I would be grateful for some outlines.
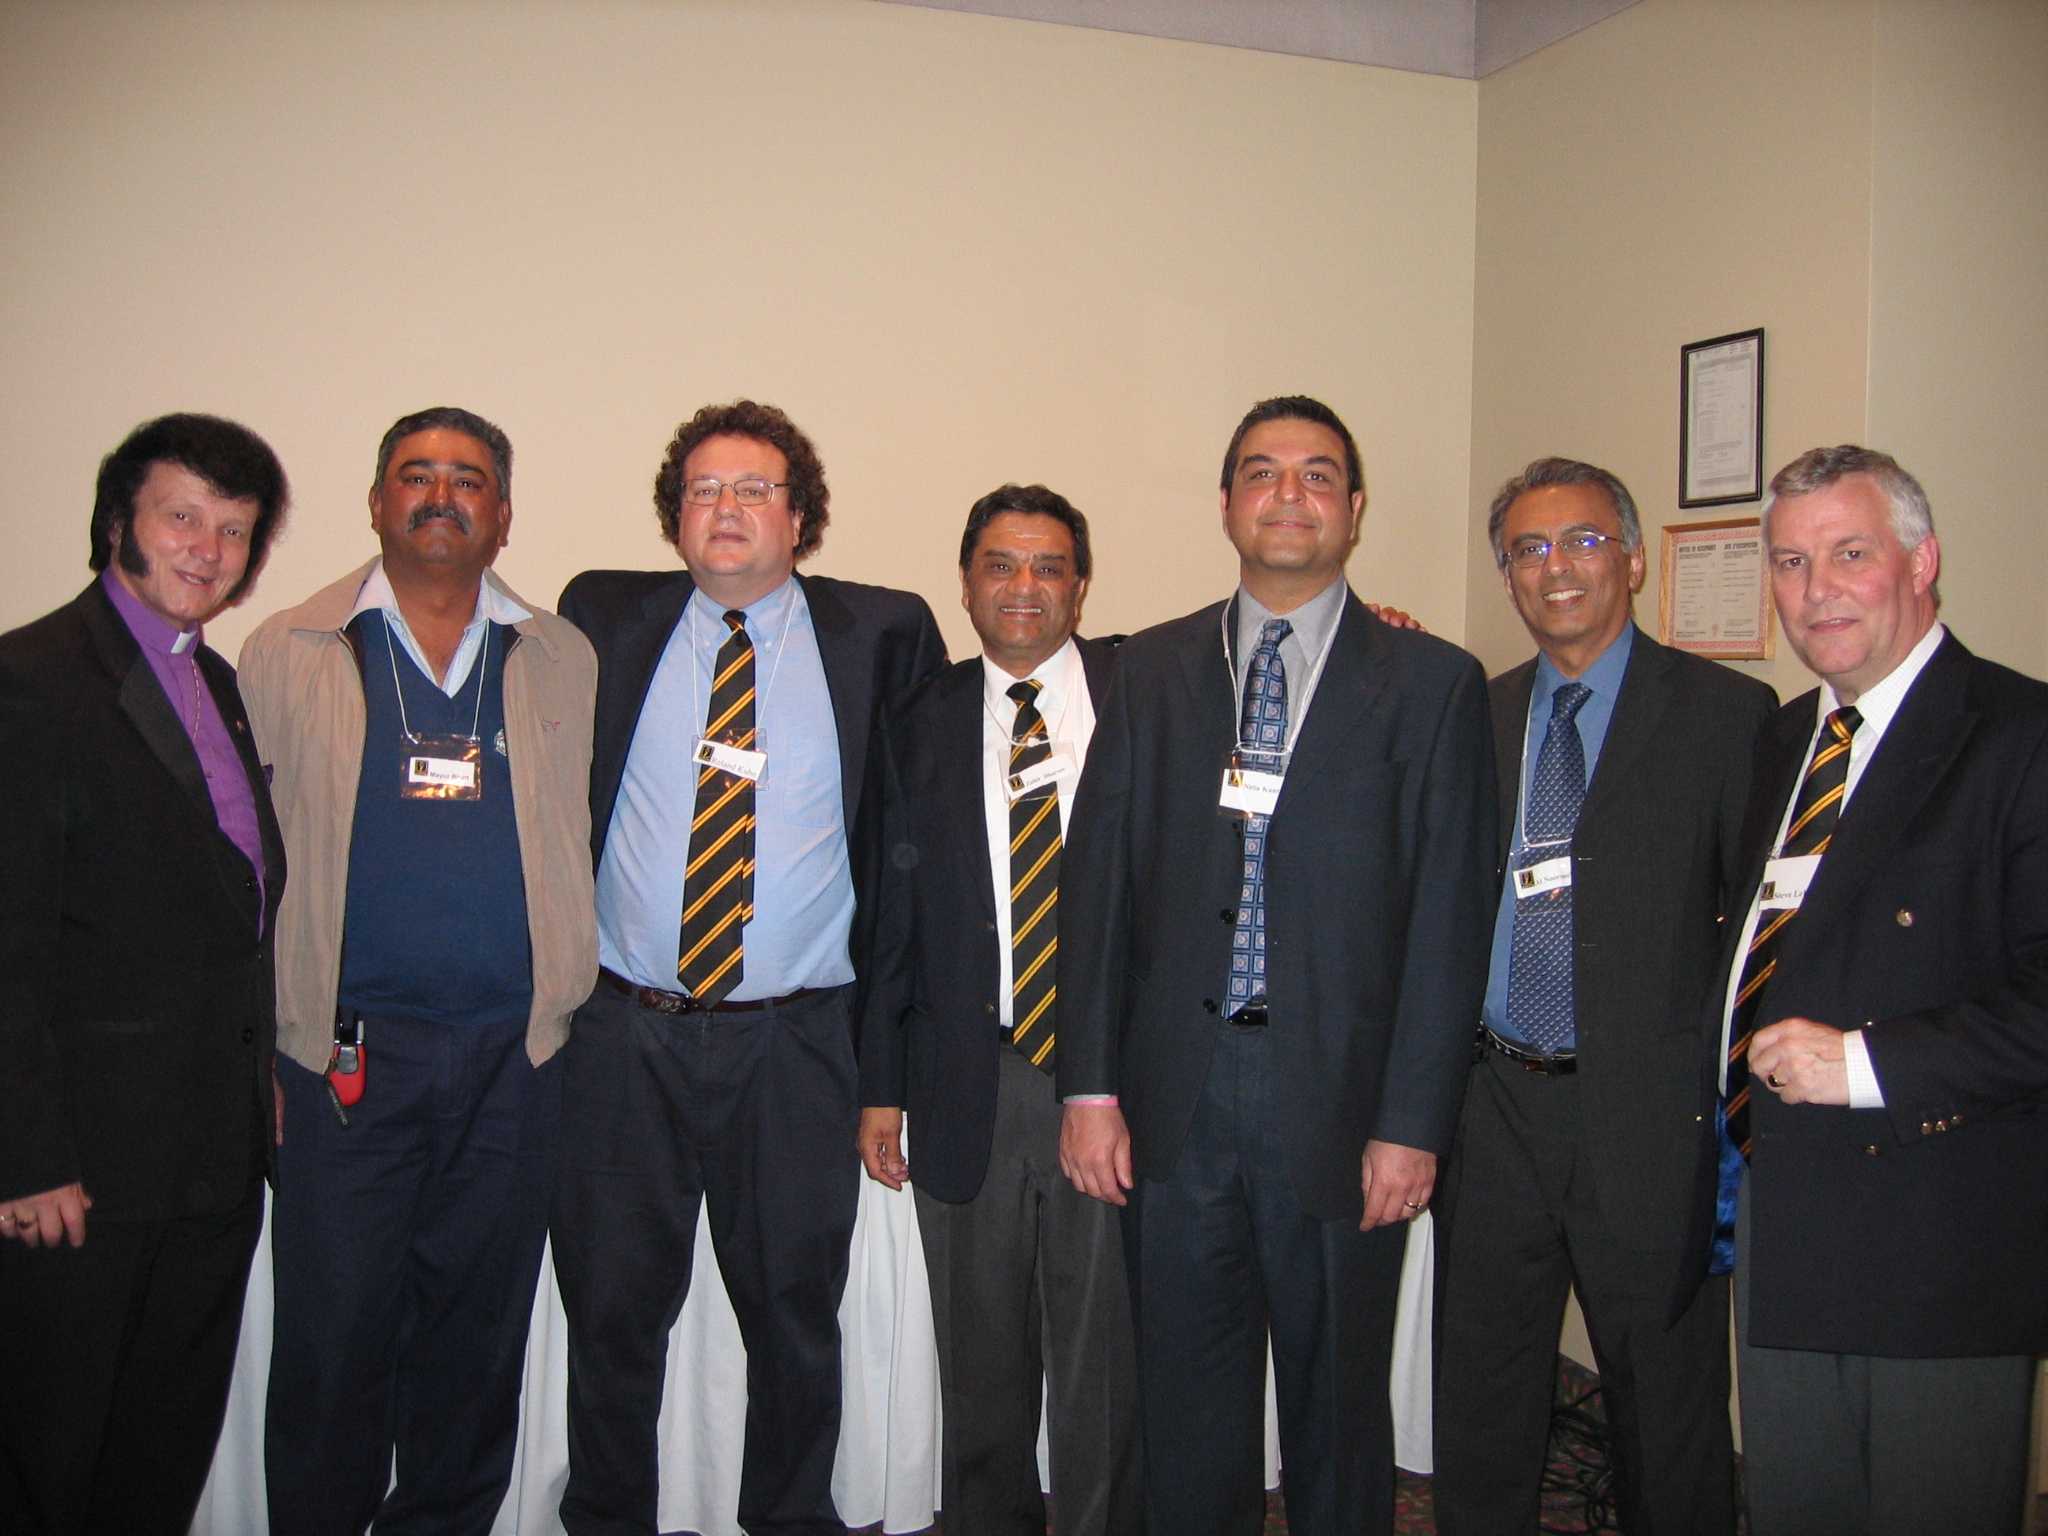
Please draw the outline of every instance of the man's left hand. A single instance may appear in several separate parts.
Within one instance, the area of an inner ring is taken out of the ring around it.
[[[1427,633],[1426,626],[1406,611],[1394,606],[1367,601],[1364,606],[1377,618],[1392,627]]]
[[[1361,1160],[1365,1211],[1359,1230],[1415,1220],[1427,1205],[1433,1190],[1438,1160],[1434,1153],[1393,1143],[1369,1140]]]
[[[1845,1032],[1807,1018],[1795,1017],[1773,1023],[1756,1032],[1750,1047],[1751,1091],[1769,1090],[1787,1104],[1810,1103],[1845,1106],[1849,1103],[1849,1088],[1843,1041]]]

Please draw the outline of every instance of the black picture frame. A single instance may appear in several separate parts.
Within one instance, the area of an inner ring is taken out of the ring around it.
[[[1765,331],[1760,327],[1692,342],[1681,347],[1680,398],[1679,508],[1686,509],[1740,504],[1760,500],[1764,492],[1763,459]]]

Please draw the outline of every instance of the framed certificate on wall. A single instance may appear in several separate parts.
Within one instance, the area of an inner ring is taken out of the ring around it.
[[[1693,508],[1756,501],[1763,495],[1762,458],[1764,331],[1760,328],[1689,344],[1681,348],[1680,508]]]
[[[1667,525],[1663,531],[1659,613],[1660,640],[1674,648],[1717,659],[1767,660],[1774,654],[1774,630],[1759,517]]]

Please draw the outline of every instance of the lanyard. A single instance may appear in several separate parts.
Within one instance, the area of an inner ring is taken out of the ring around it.
[[[390,615],[380,612],[386,630],[387,650],[401,721],[401,730],[407,740],[416,743],[422,739],[410,730],[401,683],[395,661],[396,646],[391,632],[392,620]],[[484,628],[482,646],[476,667],[478,692],[471,732],[466,738],[473,743],[479,740],[480,713],[484,686],[484,674],[487,669],[490,625],[487,619]]]
[[[784,623],[776,644],[774,658],[766,684],[756,690],[756,740],[760,739],[760,723],[765,711],[766,700],[777,676],[783,658],[796,604],[796,594],[792,593],[785,614]],[[700,642],[696,623],[697,608],[693,600],[689,608],[691,655],[690,673],[692,702],[690,720],[702,725],[703,719],[698,710],[698,675],[696,669],[696,659]],[[716,668],[716,652],[711,665]]]
[[[1304,706],[1296,710],[1290,702],[1288,726],[1281,749],[1290,758],[1307,713],[1306,703],[1314,693],[1343,619],[1342,604],[1318,652],[1301,696]],[[1219,630],[1234,703],[1234,729],[1241,737],[1243,714],[1243,696],[1250,678],[1239,679],[1234,662],[1231,632],[1237,612],[1237,600],[1234,596],[1219,617]],[[1242,750],[1251,746],[1239,739],[1238,745]]]

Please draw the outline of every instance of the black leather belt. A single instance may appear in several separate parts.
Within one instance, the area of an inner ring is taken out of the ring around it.
[[[1227,1017],[1225,1022],[1237,1028],[1266,1028],[1269,1022],[1269,1007],[1265,1002],[1254,1002],[1246,1005]]]
[[[680,1016],[704,1013],[743,1013],[758,1012],[781,1007],[806,997],[835,989],[806,987],[775,998],[740,1001],[721,1001],[706,1003],[682,993],[641,986],[605,968],[600,968],[599,979],[613,990],[626,996],[641,1007],[667,1015]]]
[[[1517,1044],[1503,1038],[1489,1028],[1482,1026],[1479,1035],[1479,1041],[1529,1072],[1549,1076],[1573,1075],[1577,1070],[1576,1053],[1545,1055],[1529,1051]]]

